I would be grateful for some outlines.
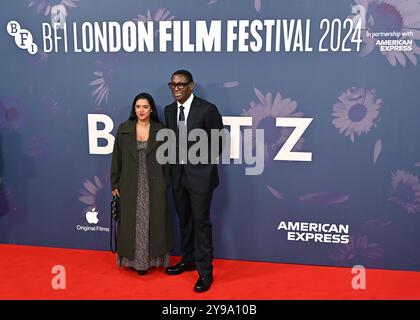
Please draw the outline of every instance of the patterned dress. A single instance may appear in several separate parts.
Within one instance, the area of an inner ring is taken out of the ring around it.
[[[148,270],[150,267],[169,266],[169,252],[162,256],[158,257],[150,257],[149,236],[149,220],[150,216],[149,199],[149,190],[148,177],[146,163],[146,157],[147,141],[141,142],[137,140],[138,172],[138,188],[136,212],[136,218],[135,255],[133,260],[130,260],[124,257],[118,256],[118,265],[133,268],[137,270]]]

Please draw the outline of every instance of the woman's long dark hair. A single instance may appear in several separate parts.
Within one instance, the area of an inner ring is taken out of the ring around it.
[[[156,106],[153,97],[149,94],[144,92],[139,94],[134,98],[132,105],[131,112],[129,118],[129,120],[133,121],[137,121],[137,116],[135,112],[135,105],[138,99],[144,99],[148,100],[152,110],[150,117],[151,121],[157,122],[160,123],[159,117],[158,115]]]

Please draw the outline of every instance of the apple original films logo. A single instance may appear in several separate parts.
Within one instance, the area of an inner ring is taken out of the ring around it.
[[[76,228],[78,231],[82,231],[103,232],[109,232],[109,228],[98,225],[99,221],[98,215],[99,213],[96,209],[96,207],[85,212],[85,218],[88,225],[77,225]]]
[[[93,209],[87,212],[86,213],[86,219],[89,224],[97,224],[99,221],[98,217],[98,213],[94,207]]]

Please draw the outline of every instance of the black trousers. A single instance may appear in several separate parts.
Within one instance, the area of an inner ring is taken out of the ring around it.
[[[199,275],[203,277],[212,277],[213,269],[212,263],[213,259],[213,251],[212,228],[210,217],[210,208],[212,195],[212,191],[203,193],[198,193],[193,191],[188,184],[185,174],[182,174],[180,188],[177,190],[173,189],[173,193],[180,224],[181,245],[182,253],[182,260],[185,262],[195,262]]]

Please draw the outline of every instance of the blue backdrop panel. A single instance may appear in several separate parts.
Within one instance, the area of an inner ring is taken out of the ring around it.
[[[155,97],[162,119],[164,106],[173,101],[167,84],[173,71],[183,68],[191,71],[197,83],[196,94],[215,103],[223,116],[252,116],[254,128],[265,129],[265,167],[262,175],[245,175],[245,165],[220,165],[221,185],[216,189],[212,206],[212,216],[216,258],[344,266],[361,265],[374,268],[420,270],[420,256],[418,248],[420,241],[420,129],[418,49],[420,34],[420,3],[402,0],[325,0],[319,1],[301,0],[272,1],[268,0],[158,0],[150,1],[23,0],[19,1],[2,1],[0,13],[0,68],[2,74],[0,92],[0,243],[107,250],[109,246],[110,155],[89,154],[87,114],[104,114],[113,119],[114,129],[128,117],[133,97],[144,90]],[[224,46],[220,52],[154,52],[125,52],[43,52],[41,24],[51,22],[52,8],[57,5],[66,9],[66,23],[114,21],[172,21],[221,20],[310,19],[312,52],[228,52]],[[323,33],[319,26],[322,19],[343,19],[353,16],[352,5],[366,8],[361,51],[319,52],[317,44]],[[275,117],[314,118],[293,151],[312,152],[312,162],[272,160],[292,130],[275,126]],[[381,51],[376,41],[384,38],[368,37],[368,32],[413,30],[411,51]],[[39,51],[33,55],[18,47],[5,28],[12,19],[31,32]],[[324,228],[333,224],[348,226],[347,241],[336,243],[306,239],[307,234],[330,234],[335,232]],[[324,226],[322,231],[277,229],[282,221],[286,225],[299,222]],[[87,221],[87,211],[98,212],[98,222]],[[175,231],[177,227],[176,213],[172,210]]]

